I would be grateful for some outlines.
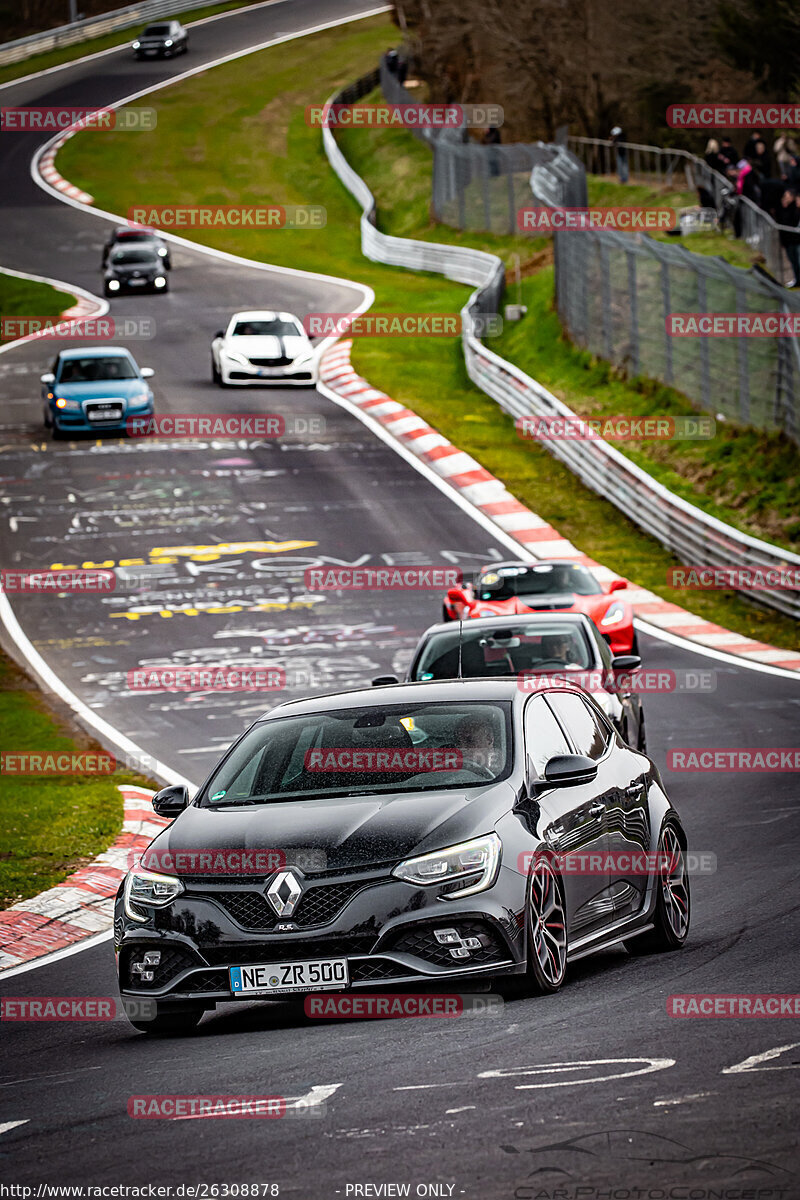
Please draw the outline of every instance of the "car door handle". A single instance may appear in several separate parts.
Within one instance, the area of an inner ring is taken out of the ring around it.
[[[605,810],[605,805],[600,802],[593,802],[589,808],[589,815],[593,818],[600,818],[603,814]]]
[[[625,787],[625,795],[632,798],[640,795],[644,788],[644,782],[639,782]]]

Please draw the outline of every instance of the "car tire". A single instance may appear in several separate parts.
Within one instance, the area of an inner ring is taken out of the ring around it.
[[[647,754],[647,743],[645,723],[643,714],[640,715],[637,743],[637,751],[643,754]]]
[[[448,611],[446,606],[442,603],[442,622],[450,622],[454,619],[450,615]]]
[[[638,635],[635,631],[632,639],[630,654],[640,656],[640,652],[638,640]]]
[[[218,386],[222,386],[222,379],[221,374],[212,355],[211,364],[212,382]]]
[[[54,420],[52,427],[52,436],[53,440],[64,440],[68,436],[66,432],[59,428]]]
[[[130,1024],[139,1031],[154,1036],[185,1036],[193,1033],[203,1016],[205,1010],[202,1006],[180,1007],[156,1002],[156,1014],[151,1020],[142,1020],[128,1017]]]
[[[568,952],[565,903],[562,884],[548,859],[540,857],[534,864],[530,873],[526,906],[527,960],[527,990],[538,995],[553,994],[559,990],[565,979]]]
[[[676,824],[669,821],[662,829],[658,843],[658,853],[671,856],[677,854],[679,858],[678,870],[660,873],[657,885],[658,891],[654,919],[654,928],[645,934],[624,941],[625,948],[634,956],[675,951],[683,946],[689,931],[691,911],[689,876],[686,869],[683,841]]]

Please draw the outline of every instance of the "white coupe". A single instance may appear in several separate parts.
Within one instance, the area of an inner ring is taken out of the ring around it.
[[[213,381],[220,386],[274,383],[304,386],[315,385],[317,378],[317,353],[298,318],[289,313],[266,311],[244,311],[233,314],[226,330],[217,332],[211,346]]]

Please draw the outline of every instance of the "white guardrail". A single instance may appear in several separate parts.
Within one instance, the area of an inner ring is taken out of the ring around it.
[[[467,248],[410,240],[380,233],[375,224],[375,200],[366,182],[353,170],[338,147],[331,129],[323,126],[324,149],[333,171],[362,207],[361,227],[362,253],[372,261],[443,274],[446,278],[477,286],[461,312],[463,352],[469,377],[514,418],[552,415],[576,420],[576,413],[528,375],[484,346],[474,334],[476,315],[498,311],[506,276],[502,261],[492,254]],[[600,496],[611,501],[626,517],[655,538],[684,564],[733,568],[800,568],[800,556],[738,531],[676,495],[599,437],[585,440],[549,440],[540,443]],[[800,591],[770,589],[748,595],[791,617],[800,618]],[[335,95],[332,103],[352,103],[373,89],[380,82],[377,70]]]
[[[47,51],[75,44],[119,30],[149,23],[153,19],[168,17],[188,9],[209,7],[219,0],[142,0],[142,2],[22,38],[0,44],[0,65],[8,65]]]

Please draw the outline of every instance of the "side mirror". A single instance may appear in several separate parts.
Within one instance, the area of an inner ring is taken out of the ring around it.
[[[641,657],[637,655],[620,655],[612,657],[612,670],[628,672],[638,669],[641,665]]]
[[[143,367],[140,372],[141,376],[146,379],[154,376],[154,369],[149,367]]]
[[[470,603],[470,599],[463,588],[456,587],[448,589],[446,596],[448,603],[455,604],[455,603],[468,605]]]
[[[40,382],[49,385],[55,383],[55,375],[50,372],[40,375]]]
[[[567,754],[554,756],[547,762],[544,772],[544,778],[548,783],[558,786],[568,786],[592,781],[596,777],[598,769],[596,763],[587,756]]]
[[[372,686],[379,686],[400,683],[397,677],[393,675],[383,675],[373,678],[371,682]]]
[[[170,818],[175,817],[185,810],[189,803],[189,795],[188,788],[184,785],[173,785],[162,789],[152,797],[152,807],[159,816]]]
[[[626,580],[617,579],[612,581],[609,587],[609,593],[612,593],[616,591],[626,589],[628,585]]]
[[[225,332],[221,330],[219,330],[214,334],[214,339],[220,338],[224,338],[225,336]]]

